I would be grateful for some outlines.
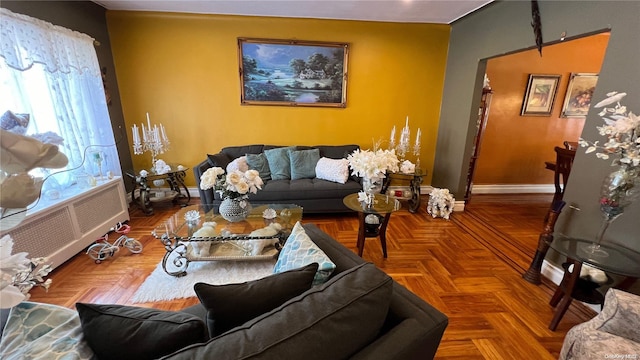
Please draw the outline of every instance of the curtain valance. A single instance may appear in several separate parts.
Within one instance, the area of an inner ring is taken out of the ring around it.
[[[86,71],[95,76],[100,76],[100,71],[95,50],[93,46],[94,39],[87,35],[28,16],[11,12],[4,8],[0,8],[0,55],[5,61],[8,66],[21,71],[29,69],[36,63],[43,64],[47,71],[52,73],[56,72],[69,73],[74,69],[82,73]]]

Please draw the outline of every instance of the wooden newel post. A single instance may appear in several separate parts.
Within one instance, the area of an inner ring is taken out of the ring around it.
[[[558,201],[550,208],[546,218],[543,231],[540,235],[536,252],[528,270],[523,274],[523,278],[527,281],[534,284],[541,284],[541,267],[550,245],[553,240],[553,233],[556,221],[565,203],[564,201]]]

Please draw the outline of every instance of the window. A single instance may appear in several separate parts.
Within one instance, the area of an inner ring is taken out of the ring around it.
[[[70,159],[66,169],[33,169],[31,175],[45,177],[42,194],[45,204],[86,189],[108,179],[108,175],[121,176],[119,160],[106,102],[100,69],[91,37],[27,16],[14,13],[6,9],[0,9],[2,24],[0,35],[4,44],[0,49],[0,114],[9,116],[8,111],[28,119],[27,127],[17,129],[26,135],[43,134],[55,134],[62,138],[58,148]],[[2,128],[16,124],[3,121]]]

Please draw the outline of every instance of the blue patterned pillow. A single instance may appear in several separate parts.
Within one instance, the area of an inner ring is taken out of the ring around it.
[[[331,260],[310,238],[306,233],[299,221],[293,227],[292,231],[280,253],[274,268],[274,273],[278,273],[302,267],[314,263],[318,263],[319,265],[312,284],[317,285],[324,283],[336,268],[336,266]]]
[[[71,309],[54,305],[24,301],[11,309],[7,323],[0,342],[0,359],[32,359],[36,360],[73,359],[95,359],[96,357],[84,338],[80,320],[77,313]]]

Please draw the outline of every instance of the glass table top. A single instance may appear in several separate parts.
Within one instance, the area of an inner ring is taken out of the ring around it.
[[[360,212],[367,213],[380,214],[384,215],[400,209],[400,202],[391,196],[379,194],[374,194],[374,200],[371,206],[368,205],[358,200],[358,193],[354,193],[346,196],[343,200],[343,202],[349,209]]]
[[[215,229],[217,236],[206,238],[213,240],[227,240],[231,237],[246,236],[253,231],[263,228],[273,222],[279,223],[282,227],[283,232],[290,232],[296,222],[301,221],[303,211],[302,207],[292,204],[270,204],[266,205],[253,206],[248,216],[245,220],[237,222],[230,222],[226,220],[218,213],[213,210],[206,212],[203,205],[193,205],[182,208],[163,223],[155,228],[151,233],[157,238],[163,238],[183,240],[188,240],[192,237],[194,232],[201,228],[204,222],[216,222],[216,228]],[[274,219],[267,219],[263,217],[263,212],[268,209],[273,209],[277,215]]]
[[[601,249],[607,252],[608,256],[602,256],[591,253],[588,246],[594,243],[590,240],[569,237],[562,235],[556,235],[550,246],[553,249],[568,257],[590,265],[606,272],[610,272],[621,275],[635,277],[640,277],[640,253],[616,244],[608,242],[601,243]]]

